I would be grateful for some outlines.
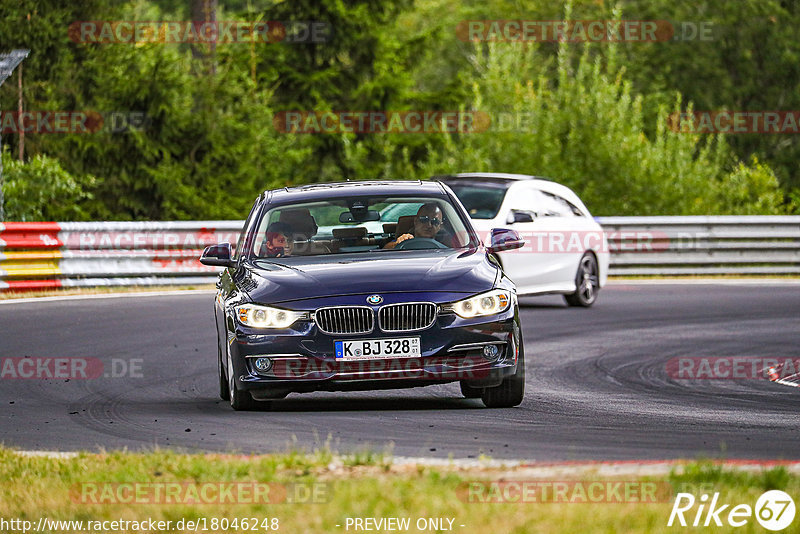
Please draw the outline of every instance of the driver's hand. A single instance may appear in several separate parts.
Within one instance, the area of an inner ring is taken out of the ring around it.
[[[411,233],[407,233],[400,236],[394,241],[388,243],[383,247],[386,249],[393,249],[402,242],[415,237]]]

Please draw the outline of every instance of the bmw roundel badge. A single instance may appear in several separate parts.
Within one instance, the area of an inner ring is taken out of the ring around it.
[[[375,305],[379,304],[383,302],[383,298],[379,295],[375,294],[377,295],[372,295],[368,296],[366,300],[370,304]]]

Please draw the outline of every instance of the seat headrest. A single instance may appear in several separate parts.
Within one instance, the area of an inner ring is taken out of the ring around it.
[[[367,236],[368,232],[366,227],[349,227],[345,228],[337,228],[332,230],[333,237],[337,239],[355,239],[365,237]]]
[[[295,239],[309,239],[317,233],[318,227],[313,217],[310,213],[308,209],[300,208],[282,211],[279,218],[280,222],[290,225]]]
[[[397,227],[396,226],[395,236],[398,237],[404,234],[409,233],[413,230],[414,222],[416,215],[406,215],[398,218]]]

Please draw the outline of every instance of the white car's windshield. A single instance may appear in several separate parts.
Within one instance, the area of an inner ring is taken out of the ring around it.
[[[266,212],[257,226],[252,255],[258,258],[304,256],[366,252],[384,252],[420,249],[447,249],[462,248],[470,245],[470,233],[453,205],[440,197],[347,197],[278,206]]]
[[[492,219],[496,217],[504,198],[509,185],[509,182],[483,182],[471,180],[467,181],[446,181],[445,183],[450,187],[467,210],[472,219]]]

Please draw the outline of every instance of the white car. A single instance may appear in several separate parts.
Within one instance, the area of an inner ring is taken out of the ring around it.
[[[517,231],[526,242],[526,246],[519,250],[500,252],[498,256],[504,270],[515,283],[520,295],[563,294],[568,305],[589,307],[596,301],[599,290],[607,281],[610,257],[608,242],[601,226],[595,221],[586,207],[574,192],[565,186],[546,179],[526,175],[491,173],[466,173],[433,177],[451,188],[469,213],[475,228],[486,243],[492,228],[509,228]]]

